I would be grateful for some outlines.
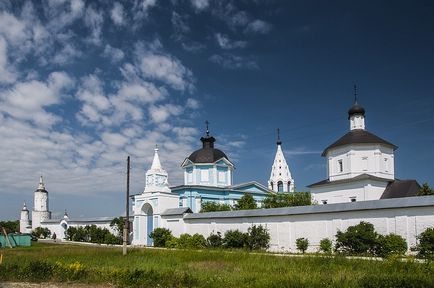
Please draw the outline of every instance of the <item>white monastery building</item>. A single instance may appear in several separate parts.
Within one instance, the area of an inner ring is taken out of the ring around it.
[[[145,177],[145,186],[143,192],[132,196],[133,228],[131,245],[152,246],[153,242],[149,235],[154,229],[160,227],[169,229],[176,238],[183,233],[193,234],[198,233],[206,237],[214,233],[237,229],[244,232],[253,225],[261,225],[267,228],[271,236],[270,251],[296,251],[295,239],[303,237],[309,239],[310,244],[309,251],[316,251],[321,239],[328,238],[333,240],[337,231],[344,231],[349,227],[363,221],[372,223],[380,234],[394,233],[402,236],[407,241],[409,248],[417,244],[417,236],[428,227],[434,227],[434,196],[416,196],[421,186],[414,180],[403,180],[395,179],[394,160],[395,145],[367,131],[365,125],[365,109],[356,101],[348,112],[350,131],[325,149],[322,155],[327,161],[327,179],[309,186],[313,200],[316,205],[295,207],[200,213],[201,204],[208,201],[231,205],[245,193],[251,193],[258,204],[268,195],[285,192],[295,193],[295,185],[281,146],[280,136],[278,131],[277,148],[268,183],[268,188],[255,181],[233,185],[234,165],[223,151],[214,148],[215,138],[211,136],[207,125],[206,134],[201,138],[202,146],[183,161],[181,167],[184,171],[184,185],[170,187],[168,174],[160,162],[159,149],[155,147],[153,162]],[[34,205],[32,213],[32,228],[46,227],[58,235],[58,239],[62,239],[67,228],[73,226],[95,225],[110,229],[109,225],[112,218],[70,219],[66,213],[62,219],[53,220],[48,207],[48,193],[41,177],[39,185],[35,192]],[[30,229],[29,218],[29,211],[25,204],[21,212],[20,230],[27,233]]]

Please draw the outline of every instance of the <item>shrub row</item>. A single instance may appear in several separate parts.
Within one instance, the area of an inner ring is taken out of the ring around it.
[[[69,227],[66,232],[66,236],[67,240],[73,241],[84,242],[88,242],[102,244],[121,244],[123,239],[114,235],[106,228],[100,228],[95,225],[87,225],[84,227]]]
[[[267,249],[269,247],[270,237],[269,233],[265,227],[253,225],[246,233],[244,233],[238,230],[230,230],[226,231],[223,238],[220,232],[213,233],[205,239],[205,237],[199,234],[190,235],[188,234],[181,234],[179,238],[174,237],[171,232],[171,231],[165,228],[156,228],[150,235],[154,242],[154,247],[180,248],[182,249],[189,248],[197,249],[206,248],[245,248],[251,250]]]
[[[357,225],[351,226],[344,232],[338,231],[335,237],[335,242],[334,251],[340,253],[347,255],[365,255],[376,256],[385,258],[394,255],[400,256],[405,254],[408,249],[406,241],[399,235],[393,234],[381,235],[376,232],[374,226],[370,223],[362,221]],[[418,251],[418,256],[422,258],[433,259],[434,253],[434,228],[428,228],[418,236],[419,244],[413,250]],[[327,238],[321,240],[319,250],[325,253],[331,253],[333,248],[332,241]],[[299,237],[296,241],[296,246],[303,254],[308,249],[309,243],[308,239]]]

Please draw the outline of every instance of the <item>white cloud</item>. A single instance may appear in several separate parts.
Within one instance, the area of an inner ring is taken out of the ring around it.
[[[183,42],[181,46],[182,46],[183,49],[189,52],[191,52],[195,53],[200,51],[206,48],[206,45],[198,42],[192,41],[194,42]]]
[[[186,103],[186,107],[189,108],[194,109],[198,109],[200,106],[199,102],[196,100],[192,98],[188,98]]]
[[[0,11],[0,34],[4,36],[7,41],[12,44],[17,44],[22,42],[29,38],[29,32],[27,31],[25,23],[16,18],[15,16],[4,11]]]
[[[252,60],[248,60],[240,56],[235,55],[231,54],[225,54],[221,55],[215,54],[208,59],[212,62],[218,64],[227,69],[240,69],[245,68],[255,70],[255,69],[259,69],[259,67],[257,63]]]
[[[125,21],[125,16],[124,9],[123,5],[118,2],[113,3],[113,7],[110,13],[111,18],[114,24],[118,25],[119,26],[124,25]]]
[[[262,20],[256,19],[248,24],[245,30],[245,32],[255,33],[266,34],[271,31],[272,25]]]
[[[57,64],[66,64],[71,62],[77,58],[82,57],[83,53],[71,44],[66,43],[63,48],[52,57],[50,62]]]
[[[165,104],[167,105],[156,106],[152,106],[149,108],[149,112],[152,120],[157,123],[163,122],[167,120],[170,116],[176,116],[180,115],[183,111],[183,107],[171,104]]]
[[[134,4],[132,8],[132,11],[134,15],[134,19],[136,20],[140,20],[144,18],[147,18],[148,14],[148,10],[156,5],[157,0],[135,0]]]
[[[199,11],[205,10],[205,9],[209,7],[209,0],[191,0],[191,3],[194,8]]]
[[[215,36],[217,42],[222,49],[228,49],[243,48],[247,46],[247,42],[245,41],[234,41],[229,39],[228,36],[220,33],[216,33]]]
[[[124,58],[125,55],[123,51],[120,49],[113,47],[108,44],[107,44],[104,49],[103,56],[104,56],[111,59],[109,60],[113,63],[116,63],[120,61]]]
[[[73,81],[65,72],[52,72],[49,76],[46,82],[44,82],[33,80],[26,82],[20,82],[15,84],[11,89],[0,92],[0,100],[1,102],[0,111],[17,119],[31,121],[35,124],[45,126],[50,126],[59,121],[59,117],[51,113],[47,112],[44,108],[61,102],[62,91],[66,89],[72,85]]]
[[[11,71],[11,65],[8,60],[7,45],[7,44],[3,37],[0,37],[0,83],[12,83],[16,81],[17,76],[15,71]]]
[[[103,13],[104,12],[95,10],[93,7],[88,7],[86,10],[84,20],[85,25],[90,29],[91,33],[87,40],[92,43],[98,46],[101,45],[102,41],[101,37],[102,29],[102,25],[104,21],[103,14]]]

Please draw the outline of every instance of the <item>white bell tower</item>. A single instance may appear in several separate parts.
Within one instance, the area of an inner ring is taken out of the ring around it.
[[[277,129],[278,136],[277,143],[277,149],[274,161],[271,172],[270,178],[268,182],[268,188],[276,192],[295,192],[295,184],[283,153],[281,146],[282,143],[280,139],[280,131],[281,130]]]
[[[163,169],[159,159],[158,150],[157,144],[154,150],[154,156],[151,168],[146,172],[146,181],[145,188],[143,193],[164,192],[170,193],[171,191],[169,187],[168,180],[168,173]]]
[[[26,204],[24,201],[23,207],[21,211],[20,220],[20,233],[30,233],[31,231],[30,220],[29,215],[29,211],[26,206]]]
[[[38,187],[34,193],[34,205],[32,213],[32,229],[34,229],[38,227],[40,227],[41,223],[42,222],[46,220],[51,219],[51,213],[49,210],[48,193],[45,187],[42,176],[40,176],[40,179]]]

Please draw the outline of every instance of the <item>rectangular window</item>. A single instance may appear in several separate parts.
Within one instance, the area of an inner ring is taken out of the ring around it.
[[[220,182],[224,182],[222,183],[226,182],[226,175],[224,170],[218,170],[218,181]]]
[[[209,182],[209,171],[206,169],[202,169],[201,172],[201,182]]]
[[[343,162],[341,158],[339,161],[338,159],[338,168],[339,170],[337,171],[342,172],[343,172]]]
[[[389,170],[388,159],[386,158],[384,158],[384,162],[385,172],[388,172]]]
[[[368,169],[368,157],[362,157],[362,169],[363,171],[367,171]]]

